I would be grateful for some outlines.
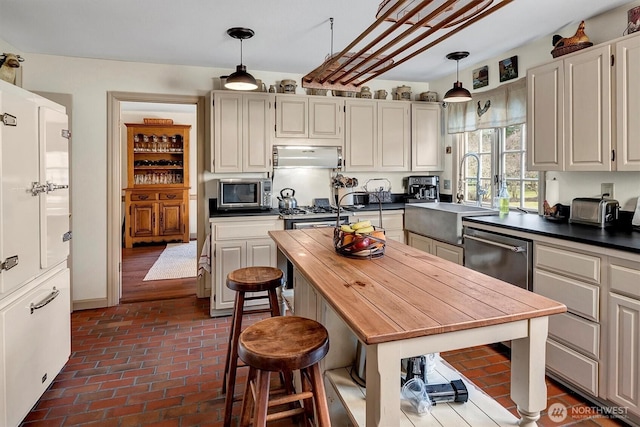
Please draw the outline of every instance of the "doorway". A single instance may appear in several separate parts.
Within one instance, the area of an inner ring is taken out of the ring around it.
[[[189,190],[187,224],[192,243],[172,243],[162,242],[137,244],[133,247],[122,247],[121,303],[135,302],[191,296],[196,294],[196,267],[197,263],[195,239],[197,227],[196,202],[196,174],[192,173],[188,175],[187,185],[194,190]],[[189,125],[189,140],[195,142],[197,138],[197,105],[191,104],[144,102],[127,102],[121,102],[120,117],[120,124],[142,124],[147,119],[168,119],[177,125]],[[125,187],[132,184],[128,182],[128,153],[126,127],[122,126],[121,137],[122,169],[121,182]],[[183,158],[194,170],[197,163],[197,146],[191,143]],[[124,237],[131,232],[131,224],[127,224],[123,214]]]
[[[165,248],[165,245],[134,248],[132,253],[124,254],[122,247],[122,220],[124,216],[122,205],[122,188],[126,187],[126,175],[122,171],[126,167],[124,161],[126,154],[126,140],[123,136],[124,123],[137,113],[131,111],[139,111],[153,112],[153,117],[171,118],[172,113],[182,118],[173,121],[178,123],[191,115],[193,122],[192,141],[191,146],[194,152],[194,163],[191,167],[192,175],[190,195],[191,238],[195,241],[198,249],[204,240],[205,231],[204,204],[199,196],[204,194],[204,186],[202,177],[204,172],[204,97],[113,92],[108,94],[108,129],[107,136],[109,141],[108,166],[112,179],[108,181],[108,274],[107,297],[109,307],[127,301],[162,298],[175,292],[177,288],[192,287],[187,291],[199,297],[206,297],[203,279],[192,278],[184,281],[176,280],[166,284],[169,288],[159,291],[158,286],[162,281],[150,281],[142,283],[141,269],[149,268]],[[134,281],[130,284],[138,289],[133,293],[127,293],[127,297],[123,299],[125,279]],[[130,262],[129,254],[134,256],[134,267]],[[144,288],[152,292],[147,293]],[[131,277],[132,267],[134,272]]]

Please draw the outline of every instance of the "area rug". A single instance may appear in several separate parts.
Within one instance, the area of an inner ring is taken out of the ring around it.
[[[197,272],[196,241],[194,240],[187,243],[170,243],[162,253],[148,272],[143,280],[144,281],[161,280],[190,277],[195,277]]]

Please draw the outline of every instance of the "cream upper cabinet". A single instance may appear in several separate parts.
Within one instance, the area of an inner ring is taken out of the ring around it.
[[[241,93],[230,91],[213,92],[213,153],[211,170],[217,173],[240,172],[266,172],[270,170],[271,152],[271,131],[273,124],[270,95],[261,93]]]
[[[377,106],[376,102],[368,100],[346,100],[346,120],[345,151],[345,170],[350,171],[373,171],[378,163],[377,140],[377,132],[378,128],[377,123]]]
[[[529,69],[527,73],[528,109],[527,117],[528,170],[593,171],[640,171],[640,123],[637,119],[640,113],[640,101],[637,95],[640,91],[640,76],[636,71],[640,66],[640,34],[633,34],[608,43],[573,53],[547,64]]]
[[[443,150],[441,140],[441,117],[440,104],[436,103],[413,103],[411,106],[411,171],[440,171],[444,170],[443,157]]]
[[[610,45],[605,45],[571,55],[547,64],[529,69],[527,73],[527,87],[528,95],[527,122],[528,170],[606,171],[611,170],[612,128]]]
[[[612,136],[611,61],[611,45],[605,45],[572,56],[564,60],[565,100],[565,120],[564,124],[565,144],[565,171],[607,171],[612,170],[611,154],[613,141]]]
[[[410,171],[410,146],[410,120],[409,115],[410,103],[399,101],[346,100],[346,112],[345,163],[345,169],[349,171]]]
[[[276,95],[276,119],[275,134],[277,138],[308,138],[309,134],[308,105],[309,105],[308,98],[303,96],[289,95]]]
[[[615,46],[616,87],[617,147],[616,169],[620,171],[640,171],[640,119],[640,95],[640,72],[640,35],[619,41]]]
[[[391,171],[409,171],[411,166],[411,159],[410,110],[410,103],[402,101],[377,101],[378,129],[378,164],[376,170]]]
[[[563,124],[564,102],[564,70],[562,60],[531,68],[527,72],[527,150],[528,170],[557,171],[564,169],[564,139]]]
[[[303,138],[340,140],[343,136],[344,100],[329,97],[288,95],[276,95],[276,119],[275,134],[276,138],[291,138],[296,139]]]

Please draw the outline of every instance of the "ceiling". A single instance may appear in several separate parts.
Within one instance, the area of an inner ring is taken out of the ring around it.
[[[238,26],[252,28],[256,36],[243,42],[243,61],[250,73],[254,70],[307,74],[320,65],[331,51],[332,41],[330,18],[334,18],[333,35],[333,53],[339,52],[374,22],[380,0],[261,0],[135,0],[0,0],[0,38],[21,51],[27,59],[30,53],[153,63],[190,65],[234,70],[240,62],[240,42],[226,35],[227,28]],[[493,57],[543,36],[547,36],[568,25],[630,2],[625,0],[516,0],[493,14],[380,77],[389,80],[421,82],[432,81],[455,72],[455,62],[444,58],[448,52],[466,50],[472,54],[465,60],[472,64]]]

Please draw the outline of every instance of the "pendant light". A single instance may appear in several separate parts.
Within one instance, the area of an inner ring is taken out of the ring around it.
[[[240,27],[235,27],[227,30],[227,34],[232,37],[241,41],[241,56],[240,65],[237,65],[236,71],[226,78],[225,88],[233,90],[243,90],[247,91],[256,89],[258,86],[254,77],[246,71],[246,66],[242,64],[242,40],[252,38],[255,32],[251,29]]]
[[[459,80],[459,60],[466,58],[469,54],[469,52],[461,51],[451,53],[446,56],[447,59],[456,61],[456,81],[453,85],[453,88],[448,91],[445,95],[443,99],[444,102],[449,102],[454,103],[471,101],[472,97],[469,91],[463,87],[462,83]]]

